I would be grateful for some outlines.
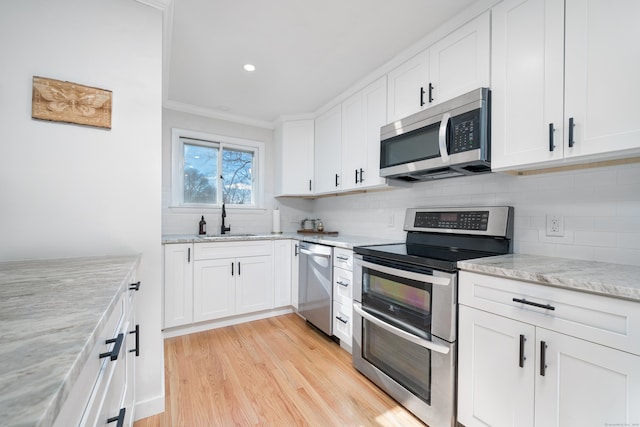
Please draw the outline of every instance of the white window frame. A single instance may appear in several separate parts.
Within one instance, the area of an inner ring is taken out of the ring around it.
[[[172,192],[172,207],[205,209],[221,207],[223,188],[218,188],[219,200],[212,204],[204,203],[184,203],[184,145],[183,138],[201,141],[203,146],[217,147],[221,150],[218,155],[222,156],[222,150],[227,149],[245,151],[250,151],[254,153],[254,161],[252,173],[254,183],[253,187],[251,204],[228,204],[224,206],[243,209],[261,209],[264,204],[264,168],[265,146],[263,142],[182,129],[172,128],[172,166],[171,170]]]

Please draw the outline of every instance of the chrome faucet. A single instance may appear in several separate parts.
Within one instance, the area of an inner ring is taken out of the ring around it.
[[[231,230],[230,227],[231,226],[225,227],[225,222],[226,212],[225,205],[223,202],[222,207],[222,212],[221,216],[222,220],[221,227],[221,234],[225,234],[227,232]]]

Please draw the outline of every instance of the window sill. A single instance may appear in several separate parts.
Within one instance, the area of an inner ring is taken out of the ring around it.
[[[220,212],[223,208],[220,206],[199,205],[187,206],[171,205],[167,208],[173,213],[188,213],[190,214],[203,212],[205,213],[216,212]],[[228,212],[259,213],[265,212],[269,209],[263,207],[249,206],[229,205],[225,205],[225,210]]]

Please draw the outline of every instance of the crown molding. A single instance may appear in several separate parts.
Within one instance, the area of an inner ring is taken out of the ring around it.
[[[218,119],[230,122],[272,130],[276,127],[273,122],[264,121],[215,110],[169,100],[165,100],[163,104],[164,108],[175,111],[211,118]]]
[[[172,0],[135,0],[139,2],[146,5],[160,10],[163,11],[167,9]]]

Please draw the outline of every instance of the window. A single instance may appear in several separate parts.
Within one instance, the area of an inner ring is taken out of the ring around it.
[[[247,207],[259,207],[262,199],[262,191],[260,175],[261,155],[263,144],[259,142],[199,133],[185,130],[173,129],[172,134],[173,156],[172,183],[173,187],[172,191],[173,205],[187,207],[209,207],[220,206],[222,203]]]

